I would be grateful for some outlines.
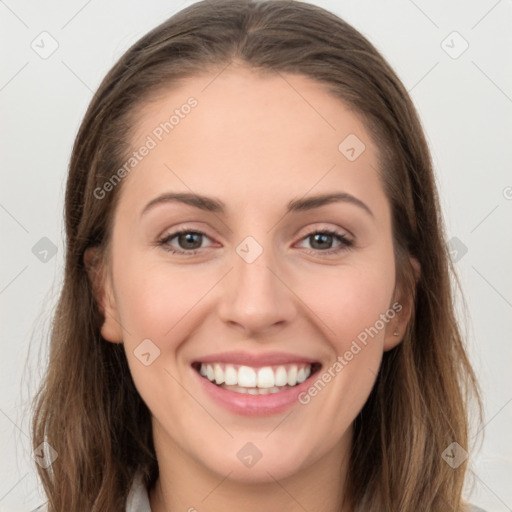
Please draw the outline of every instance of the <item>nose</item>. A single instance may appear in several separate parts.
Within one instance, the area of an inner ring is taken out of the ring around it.
[[[283,267],[270,249],[265,248],[255,260],[245,259],[234,251],[232,259],[233,268],[223,281],[223,288],[218,311],[222,321],[242,331],[244,336],[263,337],[278,328],[282,328],[292,322],[297,314],[297,298],[293,291]]]

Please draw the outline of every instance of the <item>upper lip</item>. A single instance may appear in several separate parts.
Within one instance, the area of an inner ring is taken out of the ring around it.
[[[273,352],[256,354],[242,351],[232,351],[230,352],[224,352],[208,355],[195,359],[193,363],[220,363],[235,364],[256,367],[290,364],[311,364],[318,363],[318,361],[309,357],[281,352]]]

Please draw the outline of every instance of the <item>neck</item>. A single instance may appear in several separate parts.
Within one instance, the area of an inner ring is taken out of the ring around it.
[[[177,511],[200,512],[231,512],[243,510],[247,512],[281,512],[285,510],[291,512],[352,512],[344,491],[344,483],[347,475],[352,431],[351,428],[335,447],[300,470],[284,478],[276,479],[270,470],[266,471],[268,478],[252,482],[235,480],[230,473],[224,475],[213,472],[188,455],[167,437],[154,435],[155,447],[159,464],[159,476],[154,487],[149,492],[151,512],[173,512]]]

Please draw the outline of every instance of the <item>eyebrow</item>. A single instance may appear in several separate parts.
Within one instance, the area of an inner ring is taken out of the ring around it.
[[[150,201],[143,209],[141,215],[142,216],[157,205],[175,202],[186,204],[205,211],[214,213],[225,214],[226,210],[225,204],[220,200],[212,197],[191,193],[165,193]],[[343,202],[355,205],[362,209],[372,217],[374,217],[373,213],[370,209],[364,202],[352,195],[344,192],[323,194],[306,198],[295,199],[289,202],[287,206],[287,213],[311,210],[329,204],[336,202]]]

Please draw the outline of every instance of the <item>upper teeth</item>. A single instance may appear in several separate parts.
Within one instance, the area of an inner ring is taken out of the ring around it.
[[[211,381],[219,384],[231,385],[250,388],[271,388],[277,386],[293,386],[306,380],[311,374],[311,364],[296,364],[273,366],[268,366],[257,368],[219,363],[206,364],[202,363],[200,369],[200,373]]]

